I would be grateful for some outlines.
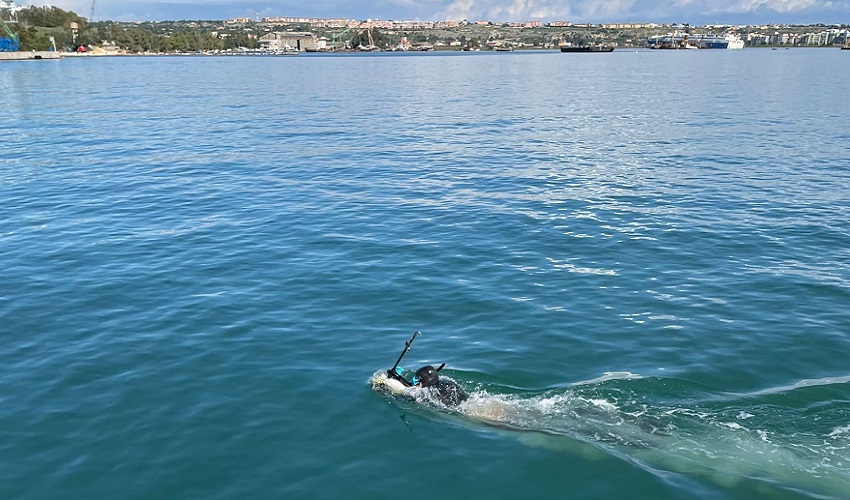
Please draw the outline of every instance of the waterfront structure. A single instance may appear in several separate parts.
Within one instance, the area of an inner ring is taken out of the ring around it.
[[[301,52],[305,51],[312,52],[318,50],[318,42],[316,37],[313,33],[297,32],[271,32],[259,38],[258,42],[260,49],[275,52],[291,50],[295,50]]]

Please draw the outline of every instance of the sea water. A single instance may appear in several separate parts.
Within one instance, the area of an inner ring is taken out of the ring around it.
[[[305,55],[294,57],[129,57],[10,63],[0,66],[0,493],[1,498],[707,498],[850,498],[850,63],[838,49],[750,50],[736,51],[618,51],[608,54],[563,54],[556,52]],[[458,408],[438,408],[371,390],[370,375],[392,366],[415,329],[422,332],[400,364],[409,372],[424,364],[439,365],[471,394]]]

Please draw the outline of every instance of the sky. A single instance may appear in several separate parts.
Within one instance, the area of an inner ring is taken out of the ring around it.
[[[850,0],[308,0],[94,0],[94,19],[122,21],[151,20],[216,20],[237,17],[302,17],[399,20],[437,20],[544,21],[570,21],[574,23],[596,23],[637,22],[708,24],[850,24]],[[30,5],[50,4],[88,18],[93,4],[92,0],[31,0]],[[19,4],[29,3],[19,0]]]

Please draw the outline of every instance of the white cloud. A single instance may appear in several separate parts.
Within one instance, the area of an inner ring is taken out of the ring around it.
[[[145,19],[170,19],[189,18],[220,19],[244,15],[258,11],[268,16],[337,17],[396,19],[431,19],[511,21],[539,20],[544,21],[563,20],[577,22],[615,22],[627,20],[645,22],[695,22],[699,19],[709,17],[721,22],[724,18],[747,16],[753,19],[786,19],[789,23],[802,16],[825,16],[824,23],[850,14],[850,3],[846,0],[561,0],[348,0],[344,2],[340,0],[255,0],[251,3],[229,0],[98,0],[94,19],[119,19],[118,13],[137,12]],[[89,15],[91,0],[31,0],[38,5],[52,4],[85,17]],[[126,20],[127,13],[119,18]]]
[[[432,17],[440,19],[466,19],[472,21],[482,19],[494,21],[551,20],[566,18],[571,14],[570,4],[575,2],[569,1],[531,0],[452,0],[439,12]]]
[[[761,7],[765,7],[776,12],[783,13],[793,12],[810,8],[818,4],[817,0],[745,0],[739,2],[731,7],[730,11],[735,12],[752,12]]]
[[[475,0],[454,0],[434,17],[438,19],[449,19],[460,20],[464,19],[471,20],[481,16],[478,14],[473,14],[473,9],[476,2]]]
[[[730,14],[752,13],[766,9],[781,14],[789,14],[814,9],[842,11],[846,13],[848,9],[847,2],[840,2],[817,0],[674,0],[668,4],[650,0],[450,0],[432,17],[443,19],[467,19],[514,20],[519,21],[529,19],[591,21],[616,21],[637,16],[674,16],[684,20],[697,15],[732,13]],[[656,19],[643,19],[650,22]]]
[[[588,0],[582,6],[581,11],[584,17],[594,19],[603,18],[607,18],[613,21],[621,19],[629,13],[635,4],[635,0]]]

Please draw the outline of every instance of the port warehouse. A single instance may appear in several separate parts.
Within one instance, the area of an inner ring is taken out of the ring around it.
[[[316,36],[312,33],[302,32],[272,32],[264,35],[258,39],[258,43],[261,49],[266,50],[275,51],[289,49],[312,52],[320,49]]]

